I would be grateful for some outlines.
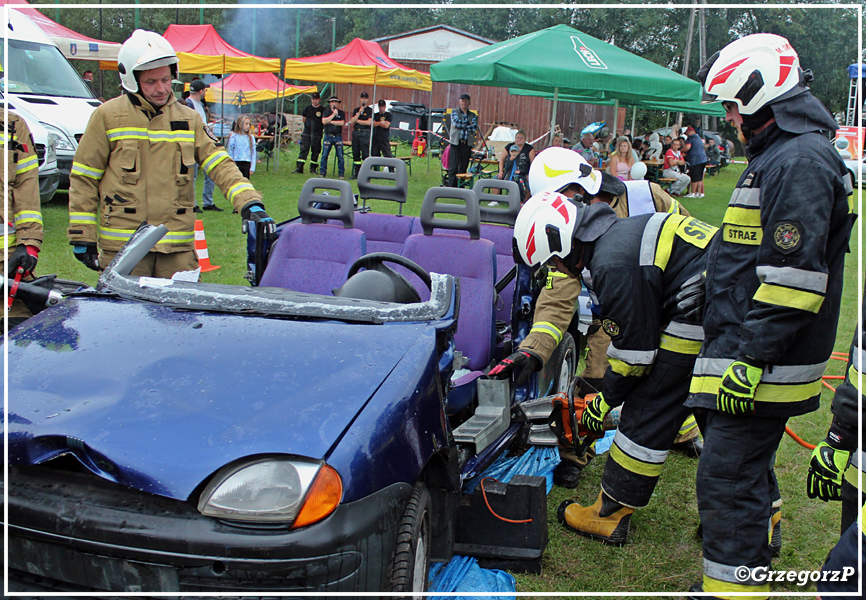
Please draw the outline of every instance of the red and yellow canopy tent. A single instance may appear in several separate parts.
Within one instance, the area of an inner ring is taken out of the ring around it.
[[[181,25],[171,24],[163,35],[173,47],[179,58],[179,71],[183,73],[205,74],[250,73],[279,73],[281,61],[277,58],[263,58],[242,51],[225,42],[212,25]]]
[[[290,59],[285,60],[284,75],[286,79],[335,83],[347,83],[373,85],[372,99],[376,97],[376,87],[379,86],[432,91],[432,83],[429,73],[411,69],[390,59],[378,43],[355,38],[347,45],[330,53],[309,57]]]
[[[316,86],[289,86],[272,73],[237,73],[228,76],[219,81],[212,83],[206,91],[205,98],[208,102],[222,102],[238,105],[289,97],[299,94],[306,93],[310,94],[317,91]]]

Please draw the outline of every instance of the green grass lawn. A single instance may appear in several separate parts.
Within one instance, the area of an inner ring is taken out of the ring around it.
[[[606,456],[599,457],[588,466],[579,487],[572,492],[555,487],[548,500],[549,538],[541,575],[516,575],[518,592],[683,592],[702,578],[701,547],[694,534],[698,524],[694,481],[697,461],[672,452],[650,505],[633,516],[630,543],[622,548],[611,548],[565,531],[556,521],[556,510],[561,501],[572,497],[582,504],[592,503],[597,495]],[[782,556],[773,563],[775,569],[806,570],[819,569],[827,553],[838,538],[839,504],[827,504],[806,498],[805,481],[810,452],[785,436],[778,450],[776,468],[784,500]],[[245,239],[240,230],[240,218],[229,210],[222,213],[209,212],[202,214],[211,261],[222,269],[202,275],[203,282],[245,284]],[[46,237],[37,271],[95,284],[97,276],[74,259],[65,235],[68,214],[65,194],[43,207]],[[251,180],[262,193],[269,214],[279,221],[297,215],[297,196],[308,175],[289,174],[294,167],[297,151],[294,146],[281,160],[279,174],[265,172],[264,160]],[[692,215],[718,226],[721,222],[728,200],[743,166],[733,165],[706,179],[706,198],[681,200]],[[839,323],[835,350],[847,353],[856,323],[857,271],[857,230],[851,240],[852,253],[847,260],[842,316]],[[418,215],[424,192],[442,181],[438,159],[417,158],[413,160],[408,199],[403,213]],[[829,424],[831,391],[825,390],[820,411],[790,420],[790,426],[800,437],[813,444],[823,439]],[[814,583],[803,589],[792,584],[774,584],[774,591],[814,592]],[[397,212],[392,202],[373,202],[374,211]],[[843,374],[843,363],[832,360],[828,374]],[[226,199],[217,191],[214,199],[220,207],[229,208]],[[401,145],[395,155],[404,156],[410,154],[408,145]]]

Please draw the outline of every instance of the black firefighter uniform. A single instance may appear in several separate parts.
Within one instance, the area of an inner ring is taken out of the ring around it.
[[[520,345],[520,350],[529,350],[538,356],[543,363],[547,362],[570,325],[581,288],[581,282],[553,269],[549,269],[545,287],[541,292],[536,303],[533,326],[527,336]],[[626,193],[613,199],[610,205],[619,218],[655,213],[665,213],[689,216],[688,212],[681,204],[671,197],[657,184],[645,180],[625,181]],[[587,341],[587,353],[582,378],[601,381],[608,367],[607,351],[610,344],[610,337],[601,327],[600,319],[593,319]],[[693,416],[688,415],[682,424],[676,442],[684,441],[697,436],[697,426]]]
[[[152,251],[164,259],[178,258],[167,271],[195,269],[197,264],[194,248],[194,170],[196,162],[211,177],[239,213],[248,203],[261,201],[261,195],[240,172],[225,150],[208,134],[198,113],[172,98],[158,112],[138,94],[126,94],[102,104],[91,117],[75,156],[71,173],[69,239],[71,243],[97,243],[100,250],[100,265],[104,268],[116,252],[122,248],[142,222],[165,225],[170,231]],[[172,276],[172,272],[139,273],[133,270],[134,275]]]
[[[834,345],[841,298],[844,260],[854,216],[848,197],[852,188],[844,163],[819,128],[798,135],[771,124],[748,144],[750,162],[733,191],[721,230],[709,252],[704,320],[705,342],[695,366],[688,406],[708,409],[704,451],[698,468],[697,493],[703,532],[704,590],[724,599],[727,592],[751,592],[757,597],[766,597],[768,582],[738,577],[737,566],[769,567],[771,557],[767,539],[772,507],[773,482],[767,476],[788,418],[817,410],[821,391],[821,378]],[[732,362],[746,356],[766,364],[754,395],[755,415],[733,416],[715,409],[722,376]],[[812,124],[802,117],[794,124]]]
[[[676,296],[686,281],[706,268],[706,249],[717,232],[716,228],[691,217],[666,213],[656,213],[616,221],[594,244],[588,264],[600,305],[602,328],[612,339],[608,352],[609,366],[604,375],[604,399],[611,408],[623,404],[622,414],[602,480],[602,489],[607,496],[625,506],[638,509],[647,505],[679,428],[690,412],[685,406],[693,367],[703,339],[702,325],[687,321],[677,306]]]
[[[5,211],[2,216],[6,246],[10,254],[19,245],[28,245],[40,249],[43,239],[43,224],[39,191],[38,172],[39,165],[35,147],[28,127],[21,117],[9,111],[9,119],[4,123],[0,140],[3,145],[8,172],[8,194],[5,200]],[[32,315],[21,300],[15,300],[7,315],[11,318],[26,318]],[[0,184],[5,189],[6,169],[0,169]],[[2,261],[2,270],[5,277],[6,271],[5,261]],[[0,123],[4,120],[0,111]]]

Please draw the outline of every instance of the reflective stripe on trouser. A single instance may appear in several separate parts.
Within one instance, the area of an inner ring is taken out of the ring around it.
[[[621,419],[602,479],[602,488],[609,497],[626,506],[640,508],[647,505],[657,482],[667,455],[682,423],[690,413],[690,409],[683,406],[688,394],[689,382],[695,357],[660,350],[652,369],[626,398],[623,404]]]
[[[787,419],[749,416],[735,416],[709,409],[706,416],[705,443],[698,468],[696,485],[699,511],[703,531],[704,589],[721,598],[727,597],[725,592],[754,592],[756,597],[764,598],[769,588],[768,584],[738,580],[733,572],[738,567],[769,567],[771,559],[767,528],[775,498],[774,477],[770,476],[776,450],[782,437]]]

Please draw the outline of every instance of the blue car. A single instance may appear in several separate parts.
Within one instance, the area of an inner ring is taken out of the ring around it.
[[[447,561],[453,553],[455,513],[462,488],[507,449],[521,442],[527,424],[511,420],[511,405],[549,393],[574,372],[576,348],[571,334],[546,369],[523,388],[504,381],[507,401],[499,420],[476,414],[486,370],[528,332],[538,280],[488,238],[511,238],[508,224],[481,224],[481,203],[473,190],[429,190],[419,218],[356,211],[348,183],[310,179],[299,201],[300,219],[281,224],[279,237],[273,245],[251,234],[252,287],[130,277],[130,270],[163,234],[165,227],[143,226],[92,288],[71,292],[11,331],[3,341],[9,354],[9,431],[8,490],[10,590],[15,591],[264,592],[424,591],[431,561]],[[498,196],[505,209],[494,220],[513,219],[520,200]],[[365,200],[374,192],[360,183]]]

